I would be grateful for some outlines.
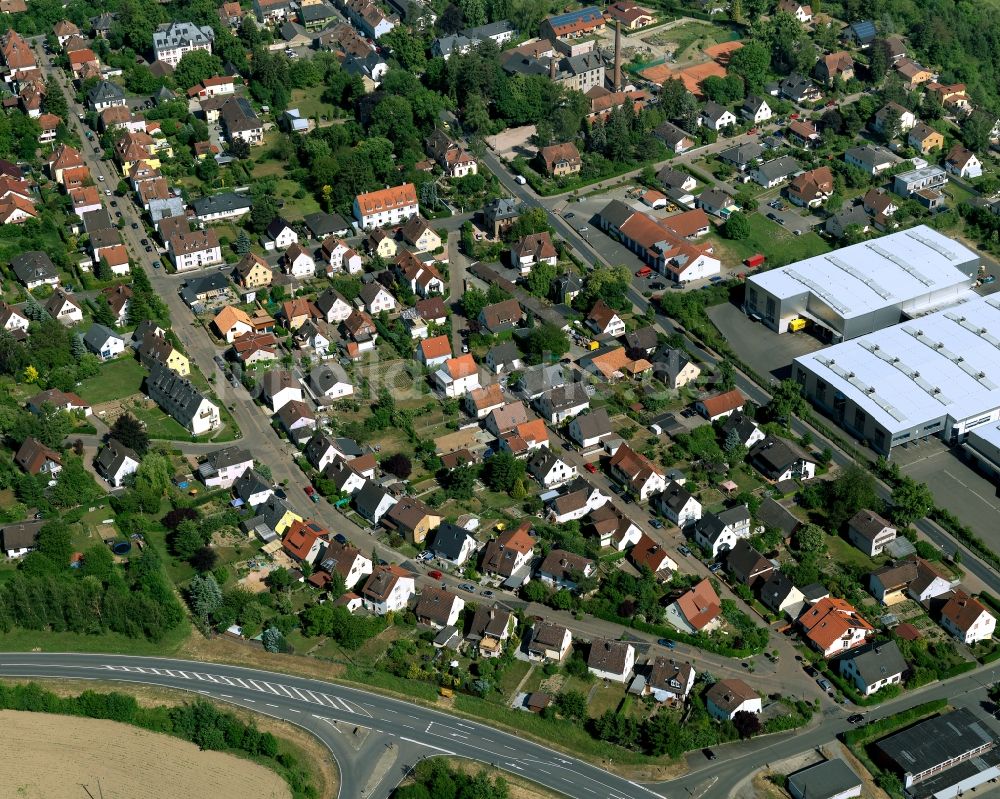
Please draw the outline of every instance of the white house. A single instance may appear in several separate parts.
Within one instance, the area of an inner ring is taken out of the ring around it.
[[[941,626],[950,634],[967,645],[992,638],[996,625],[996,619],[983,604],[960,589],[956,589],[941,610]]]
[[[772,118],[773,114],[771,109],[765,99],[755,95],[751,95],[746,98],[740,112],[744,118],[751,121],[755,124],[760,124]]]
[[[743,680],[737,678],[718,680],[706,693],[706,704],[708,712],[715,718],[730,722],[737,713],[744,712],[759,714],[762,709],[762,702],[760,696]]]
[[[527,647],[527,657],[531,661],[560,663],[568,653],[572,644],[572,635],[569,629],[561,625],[547,622],[537,622],[532,629],[531,637]]]
[[[293,401],[301,402],[303,398],[303,389],[299,382],[290,371],[278,369],[269,372],[264,375],[260,383],[261,393],[261,398],[272,411],[276,413],[286,404]]]
[[[717,103],[713,101],[710,101],[705,104],[700,116],[701,123],[715,131],[719,131],[727,127],[735,126],[739,121],[733,112]]]
[[[373,566],[371,559],[362,554],[358,549],[348,544],[334,540],[328,543],[322,557],[320,568],[332,576],[335,572],[343,578],[346,587],[349,591],[365,576],[372,574]]]
[[[612,433],[612,426],[606,410],[598,409],[585,414],[578,415],[571,420],[568,430],[569,437],[579,444],[582,448],[587,449],[597,446],[601,440]]]
[[[352,306],[335,289],[329,288],[318,296],[314,304],[324,320],[329,324],[338,324],[347,320],[353,312]]]
[[[624,335],[626,330],[624,322],[620,316],[602,300],[597,300],[586,319],[586,323],[596,334],[612,337],[618,337]]]
[[[383,312],[391,312],[395,310],[396,306],[396,301],[393,295],[383,286],[377,282],[372,282],[362,287],[359,293],[359,297],[364,303],[366,311],[373,316]]]
[[[659,511],[673,523],[682,529],[702,518],[702,505],[684,486],[672,480],[666,486],[663,492],[654,496],[654,501]]]
[[[363,587],[361,596],[364,607],[371,612],[382,615],[392,612],[397,612],[405,609],[414,593],[414,581],[408,572],[395,565],[383,565],[376,568]]]
[[[418,623],[430,625],[434,630],[456,625],[461,612],[465,606],[464,600],[457,595],[443,588],[424,588],[418,599],[414,608],[414,612]]]
[[[627,682],[634,669],[635,659],[635,648],[627,642],[604,639],[595,639],[591,644],[590,652],[588,658],[588,671],[599,679],[612,682],[623,683]]]
[[[420,212],[415,186],[411,182],[402,185],[356,196],[353,210],[355,218],[362,229],[366,229],[399,224]]]
[[[416,352],[417,360],[430,369],[441,365],[452,358],[451,343],[447,334],[424,339],[419,342]]]
[[[298,279],[308,279],[314,277],[316,272],[316,266],[314,257],[300,245],[296,243],[287,249],[282,259],[283,270],[288,274]]]
[[[449,397],[460,397],[468,392],[480,387],[478,367],[470,352],[457,357],[448,359],[433,376],[435,382],[439,390]]]
[[[658,656],[648,664],[647,674],[638,674],[629,689],[630,693],[637,693],[643,696],[652,696],[658,703],[671,702],[684,702],[692,690],[697,673],[690,663],[677,661],[673,658]]]
[[[173,370],[157,361],[153,361],[149,367],[149,374],[146,380],[146,390],[149,396],[167,413],[191,433],[197,436],[221,427],[221,418],[218,406],[213,403],[189,381]]]
[[[184,55],[190,52],[201,50],[211,53],[215,35],[214,30],[208,25],[200,26],[193,23],[180,21],[162,24],[153,33],[153,46],[154,60],[163,62],[175,68]]]
[[[706,513],[694,523],[694,541],[714,558],[720,554],[733,548],[738,540],[744,540],[750,537],[750,514],[746,505],[740,505],[717,514]]]
[[[101,451],[95,460],[95,466],[112,487],[122,487],[127,476],[135,473],[139,469],[140,457],[131,449],[112,437]]]
[[[84,336],[84,343],[89,350],[98,356],[99,360],[106,361],[115,358],[125,350],[126,341],[104,325],[94,323]]]
[[[433,543],[430,548],[438,558],[457,566],[463,566],[477,550],[478,544],[475,538],[465,529],[457,525],[447,522],[443,522],[435,529]]]
[[[229,446],[208,454],[198,470],[199,476],[207,487],[225,489],[230,488],[236,480],[253,467],[254,461],[253,457],[248,451],[237,446]]]
[[[328,267],[328,271],[333,273],[345,271],[352,275],[360,273],[363,268],[361,256],[341,239],[331,236],[324,240],[321,246],[321,254]]]
[[[596,566],[594,561],[576,554],[560,549],[553,549],[544,559],[538,568],[538,578],[547,585],[557,588],[564,588],[571,591],[576,590],[579,580],[591,577],[595,572]]]
[[[898,531],[889,521],[873,511],[861,509],[848,521],[848,540],[871,558],[882,554],[886,545],[897,537]]]
[[[871,696],[885,686],[896,684],[900,684],[908,667],[895,641],[872,644],[845,654],[839,661],[839,674],[852,682],[863,697]]]
[[[281,217],[275,217],[268,225],[265,231],[264,241],[266,249],[270,251],[277,250],[286,250],[295,244],[298,244],[298,234],[290,224]]]
[[[44,307],[51,317],[68,326],[75,325],[83,320],[82,308],[72,295],[60,287],[56,287],[52,295],[46,302]],[[21,325],[14,324],[5,329],[17,329]],[[27,319],[24,319],[23,329],[28,329]],[[11,315],[11,319],[24,318],[18,315]]]
[[[576,467],[563,460],[546,446],[537,449],[535,453],[529,460],[527,466],[528,473],[537,480],[545,489],[550,489],[568,482],[578,475]]]
[[[643,455],[632,450],[628,445],[622,444],[615,452],[609,463],[611,474],[624,485],[642,501],[647,500],[651,496],[664,490],[666,484],[664,472]]]
[[[945,169],[950,173],[963,178],[974,179],[982,176],[982,165],[975,153],[959,144],[955,144],[949,152],[945,161]]]
[[[574,520],[581,519],[604,505],[611,499],[598,488],[592,486],[583,479],[573,481],[563,493],[550,501],[549,510],[549,518],[556,523],[561,524]]]

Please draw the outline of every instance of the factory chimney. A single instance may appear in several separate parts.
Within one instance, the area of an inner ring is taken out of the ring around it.
[[[550,80],[555,81],[557,76],[557,56],[554,54],[550,59]]]
[[[616,92],[621,91],[622,87],[621,60],[621,22],[619,19],[616,23],[613,83],[612,90]]]

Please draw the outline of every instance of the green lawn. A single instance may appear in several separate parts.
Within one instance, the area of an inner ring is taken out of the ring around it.
[[[321,102],[322,86],[310,89],[296,89],[292,91],[288,108],[297,108],[302,117],[314,118],[323,116],[330,117],[335,113],[332,105]]]
[[[307,192],[303,198],[294,198],[294,194],[303,189],[300,184],[288,179],[279,179],[276,186],[275,193],[276,197],[284,201],[282,212],[285,217],[291,220],[299,219],[307,214],[317,212],[322,210],[319,204],[312,195]]]
[[[839,536],[829,535],[827,539],[828,550],[834,561],[838,564],[856,566],[867,571],[877,568],[886,558],[882,557],[876,560],[871,558]]]
[[[740,262],[757,253],[762,253],[767,257],[769,266],[784,265],[813,256],[829,252],[831,248],[820,236],[810,230],[797,237],[790,231],[757,213],[750,214],[751,235],[745,240],[730,240],[713,233],[706,238],[716,245],[717,251],[724,256],[728,254],[732,262]]]
[[[103,364],[99,375],[82,382],[75,393],[92,405],[123,399],[141,391],[142,382],[146,374],[145,369],[133,358],[125,354],[117,359]]]
[[[9,633],[0,635],[0,651],[95,652],[134,655],[165,655],[175,653],[190,632],[190,625],[185,617],[179,625],[160,642],[153,642],[142,639],[133,639],[117,633],[110,633],[95,635],[17,629]]]
[[[133,414],[136,418],[145,423],[149,436],[154,439],[178,440],[187,441],[191,439],[191,433],[157,407],[151,408],[133,408]]]

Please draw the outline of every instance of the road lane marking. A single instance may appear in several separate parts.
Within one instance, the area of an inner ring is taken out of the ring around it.
[[[233,698],[232,697],[231,695],[224,694],[220,694],[220,696],[229,699]]]
[[[416,744],[448,755],[456,755],[453,751],[448,750],[420,741],[403,736],[399,736],[401,740]]]
[[[272,707],[277,708],[278,706],[278,705],[270,703],[265,703],[268,707]]]

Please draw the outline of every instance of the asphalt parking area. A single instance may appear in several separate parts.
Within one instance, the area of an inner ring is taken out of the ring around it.
[[[971,528],[989,545],[995,550],[1000,551],[1000,524],[996,523],[1000,515],[1000,501],[996,485],[982,476],[962,460],[938,439],[934,438],[912,444],[905,450],[893,448],[893,460],[898,462],[903,473],[928,485],[938,505],[950,511]]]
[[[817,339],[807,333],[788,334],[778,335],[762,324],[752,320],[733,304],[726,303],[708,309],[708,314],[739,358],[761,375],[770,376],[778,380],[789,377],[791,373],[791,363],[794,358],[821,349],[824,345]]]

